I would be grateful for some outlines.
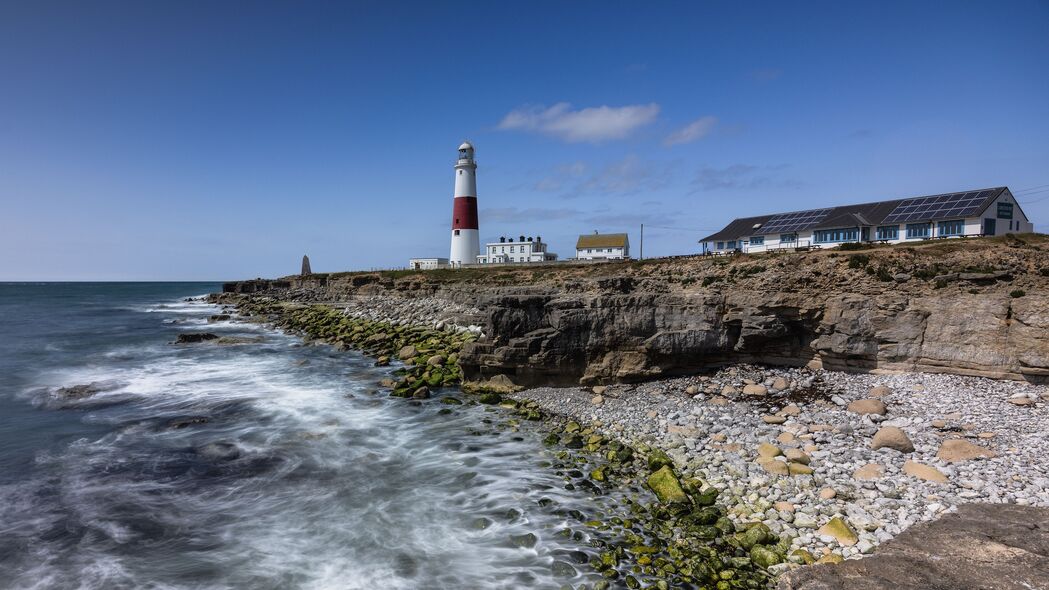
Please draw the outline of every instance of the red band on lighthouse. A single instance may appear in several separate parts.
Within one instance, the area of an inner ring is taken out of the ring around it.
[[[477,198],[472,196],[458,196],[454,198],[453,213],[453,220],[452,229],[478,229]]]

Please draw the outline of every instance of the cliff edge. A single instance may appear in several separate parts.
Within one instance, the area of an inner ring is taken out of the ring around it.
[[[468,380],[505,375],[519,385],[624,382],[692,372],[727,363],[748,362],[870,372],[925,371],[1049,382],[1049,236],[1013,235],[996,238],[951,240],[850,250],[796,252],[728,257],[691,257],[599,264],[575,264],[435,270],[318,274],[226,283],[224,291],[310,302],[336,303],[360,297],[435,298],[472,310],[470,317],[449,319],[481,326],[485,337],[466,345],[459,362]]]

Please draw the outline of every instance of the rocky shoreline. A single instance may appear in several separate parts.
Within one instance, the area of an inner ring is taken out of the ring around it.
[[[598,432],[631,444],[646,444],[665,449],[685,477],[699,477],[720,490],[719,500],[737,525],[761,521],[775,533],[792,538],[785,563],[771,568],[778,573],[796,564],[860,557],[917,523],[932,520],[964,503],[987,502],[1049,507],[1049,442],[1043,433],[1049,421],[1049,390],[1044,386],[940,374],[869,375],[802,369],[773,369],[746,365],[730,367],[708,375],[629,385],[588,388],[536,388],[513,394],[513,398],[535,402],[545,411],[588,424]]]
[[[458,356],[463,346],[486,338],[477,325],[464,320],[477,312],[466,305],[451,311],[436,298],[405,300],[380,296],[317,305],[259,296],[216,294],[210,301],[235,305],[247,320],[271,323],[338,346],[361,350],[376,357],[378,364],[405,362],[382,386],[395,396],[426,399],[433,388],[462,384],[466,403],[497,404],[522,420],[542,420],[550,432],[546,443],[556,446],[567,489],[622,492],[627,513],[580,521],[583,529],[602,532],[593,539],[605,551],[590,565],[608,580],[596,586],[756,588],[788,570],[810,563],[833,563],[862,556],[912,526],[954,511],[958,505],[978,501],[1049,507],[1049,444],[1041,433],[1049,419],[1049,391],[1045,386],[942,374],[909,373],[893,375],[852,374],[805,368],[792,369],[734,365],[709,374],[635,384],[522,390],[503,375],[484,382],[464,382]],[[439,401],[453,405],[464,401],[445,394]],[[651,504],[653,491],[662,501]]]

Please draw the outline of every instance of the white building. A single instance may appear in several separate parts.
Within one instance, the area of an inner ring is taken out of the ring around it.
[[[596,231],[592,234],[579,236],[576,246],[576,258],[582,260],[599,260],[603,259],[612,260],[626,259],[630,257],[628,234],[623,233],[609,234],[600,234]]]
[[[449,265],[449,259],[436,257],[432,258],[411,258],[409,261],[409,269],[414,270],[431,270],[441,268],[447,268]]]
[[[735,219],[721,230],[700,240],[703,253],[747,252],[751,253],[782,249],[834,247],[849,242],[899,243],[931,239],[976,236],[996,236],[1008,233],[1033,233],[1033,225],[1006,186],[944,194]]]
[[[476,180],[476,163],[474,159],[474,147],[468,142],[463,142],[458,149],[458,158],[455,168],[455,184],[453,204],[453,216],[449,263],[453,267],[474,263],[480,253],[479,243]]]
[[[549,262],[557,260],[557,254],[548,252],[548,244],[542,242],[540,236],[530,237],[520,236],[516,242],[512,238],[500,237],[499,242],[486,243],[485,254],[477,256],[477,264],[483,264]]]

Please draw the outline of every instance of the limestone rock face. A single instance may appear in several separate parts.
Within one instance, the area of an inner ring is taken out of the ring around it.
[[[515,269],[447,276],[419,273],[396,277],[388,273],[313,274],[225,283],[223,291],[247,294],[265,293],[310,301],[339,301],[362,295],[443,299],[478,311],[461,325],[476,325],[486,337],[466,345],[459,361],[466,379],[479,382],[503,373],[520,385],[594,385],[636,381],[698,371],[737,362],[820,367],[831,370],[946,372],[1049,383],[1049,279],[1038,272],[1047,265],[1047,247],[1040,242],[1010,248],[1000,243],[970,241],[950,255],[928,251],[920,256],[898,248],[870,253],[872,263],[913,277],[905,283],[887,282],[848,270],[844,259],[814,252],[772,263],[746,259],[719,264],[704,259],[606,265],[596,274],[569,264],[540,273]],[[979,266],[1009,266],[1012,278],[998,274],[974,294],[961,286],[964,268]],[[939,289],[915,272],[933,263],[957,271],[959,284]],[[1008,293],[1022,280],[1026,296],[1012,299]],[[729,274],[743,267],[760,270],[753,275]]]
[[[759,360],[771,364],[803,364],[814,357],[827,370],[880,369],[945,371],[989,376],[1035,379],[1049,378],[1049,313],[1034,308],[1034,298],[1024,297],[1010,303],[998,298],[931,296],[912,298],[890,293],[881,296],[827,295],[816,300],[810,295],[787,293],[757,296],[746,292],[671,294],[661,288],[636,286],[625,292],[570,293],[533,289],[527,294],[502,294],[483,298],[479,306],[489,311],[484,333],[496,335],[492,341],[468,344],[462,363],[467,374],[513,370],[523,384],[584,383],[643,380],[675,372],[700,370],[718,363]],[[756,394],[765,386],[747,386]],[[1049,297],[1041,300],[1049,309]]]
[[[788,571],[779,580],[776,590],[975,590],[979,589],[1026,590],[1033,588],[1049,588],[1049,509],[1009,504],[962,504],[955,513],[945,513],[936,521],[914,525],[895,538],[879,546],[874,554],[859,560],[847,560],[841,564],[806,567]]]
[[[310,263],[308,256],[304,254],[302,261],[301,267],[300,276],[307,276],[312,274]]]

